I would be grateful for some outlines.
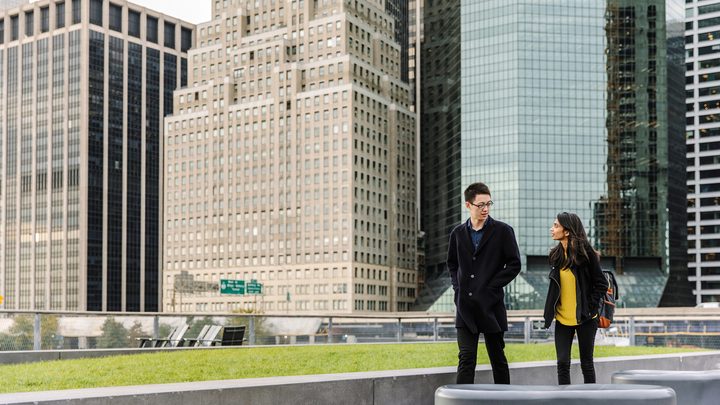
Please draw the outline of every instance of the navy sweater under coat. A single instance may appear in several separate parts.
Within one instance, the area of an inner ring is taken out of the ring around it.
[[[447,267],[451,277],[456,308],[456,327],[464,327],[475,333],[495,333],[508,330],[506,309],[504,303],[504,294],[503,287],[510,283],[520,272],[521,266],[519,251],[513,228],[507,224],[489,217],[483,228],[483,237],[477,250],[475,250],[470,234],[465,222],[455,227],[450,235]]]

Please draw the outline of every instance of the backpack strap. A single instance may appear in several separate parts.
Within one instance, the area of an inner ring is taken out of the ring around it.
[[[603,274],[604,274],[608,283],[608,286],[612,287],[613,291],[613,296],[615,300],[619,300],[619,296],[618,285],[616,279],[612,271],[607,270],[603,270]]]

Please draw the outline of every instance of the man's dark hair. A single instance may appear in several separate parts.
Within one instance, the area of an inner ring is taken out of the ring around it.
[[[470,202],[474,201],[476,195],[483,194],[487,195],[491,195],[490,191],[487,185],[481,182],[477,182],[472,184],[468,186],[464,192],[465,201]]]

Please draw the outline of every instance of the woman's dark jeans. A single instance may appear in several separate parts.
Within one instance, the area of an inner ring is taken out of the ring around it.
[[[574,336],[577,332],[580,356],[581,368],[584,379],[584,383],[595,383],[596,379],[593,358],[595,336],[598,328],[598,323],[597,319],[592,319],[576,326],[567,326],[555,321],[555,345],[557,357],[557,365],[558,381],[560,385],[567,385],[571,383],[570,375],[571,353],[572,344]]]

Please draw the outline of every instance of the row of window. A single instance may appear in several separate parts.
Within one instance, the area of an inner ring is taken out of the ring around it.
[[[326,280],[329,278],[349,277],[349,272],[347,267],[326,267],[322,268],[315,268],[260,271],[205,273],[192,276],[186,272],[182,272],[175,280],[176,281],[190,277],[194,282],[217,283],[222,279],[230,279],[250,281],[251,280],[292,280],[296,279],[305,281],[314,279],[319,280]],[[333,293],[346,293],[348,290],[346,283],[331,284]],[[281,293],[287,291],[293,285],[276,285]],[[295,290],[296,292],[309,291],[311,284],[303,284],[301,290]],[[172,276],[168,275],[167,280],[168,285],[173,285]],[[314,284],[318,290],[318,286],[330,286],[330,284]]]
[[[205,230],[203,238],[203,231],[198,231],[167,233],[167,239],[169,247],[168,254],[179,254],[178,249],[182,248],[183,256],[187,247],[190,253],[203,253],[203,249],[200,243],[210,244],[205,246],[204,253],[210,253],[209,246],[213,246],[212,253],[233,252],[233,246],[237,252],[244,251],[264,251],[268,249],[275,250],[275,241],[269,236],[278,232],[271,232],[267,229],[271,226],[281,232],[280,238],[293,238],[285,240],[280,239],[277,243],[279,249],[290,248],[294,246],[300,251],[303,247],[302,239],[296,239],[288,234],[292,231],[291,224],[283,225],[263,225],[262,228],[268,231],[261,234],[257,232],[258,227],[252,227],[252,237],[248,223],[244,229],[244,235],[239,226],[234,232],[232,227],[228,228],[227,233],[228,239],[225,239],[224,229]],[[339,237],[339,220],[332,221],[332,226],[335,231],[332,235],[328,234],[323,237],[318,233],[315,238],[305,237],[305,249],[314,246],[320,251],[320,246],[324,246],[327,254],[331,249],[326,246],[344,244],[348,242],[348,236]],[[330,221],[326,219],[322,223],[327,232],[330,228]],[[306,228],[308,233],[317,226],[310,222]],[[347,224],[347,219],[342,221]],[[173,238],[176,243],[172,244]],[[302,228],[298,224],[298,229]],[[181,238],[183,243],[179,243]]]
[[[14,41],[19,39],[20,27],[21,21],[24,26],[24,31],[25,36],[32,36],[36,34],[35,25],[35,9],[24,12],[20,14],[12,15],[0,19],[0,43],[4,43],[6,39],[5,26],[6,28],[6,20],[9,31],[9,36],[6,41]],[[53,3],[55,10],[55,22],[54,29],[59,29],[65,27],[67,22],[66,17],[66,1]],[[39,32],[44,33],[50,31],[50,10],[49,6],[44,6],[39,9]],[[81,18],[82,0],[67,0],[67,2],[72,4],[70,25],[81,23]],[[23,20],[19,20],[22,14]]]
[[[700,212],[699,215],[700,220],[706,221],[716,220],[720,220],[720,212],[712,211],[706,212]],[[698,220],[698,212],[688,212],[688,222],[693,222]],[[691,192],[695,191],[688,191]]]
[[[354,309],[361,311],[365,310],[370,311],[388,311],[387,301],[363,300],[354,300]],[[398,310],[400,310],[401,304],[405,303],[398,303]],[[406,308],[402,310],[407,310]]]
[[[243,116],[248,120],[252,112],[252,117],[265,116],[268,112],[271,116],[275,113],[273,104],[250,108],[239,108],[233,111],[228,111],[228,121],[240,120]],[[176,119],[168,125],[170,129],[178,130],[181,128],[190,128],[210,125],[210,117],[205,117],[192,119]],[[186,94],[181,94],[178,100],[181,104],[186,102],[193,102],[199,100],[205,100],[208,98],[207,89],[200,92],[193,92]],[[332,103],[337,103],[341,98],[343,102],[348,100],[348,91],[337,92],[329,93],[322,96],[322,100],[323,104],[329,104],[332,96]],[[310,107],[311,103],[316,106],[320,106],[320,95],[314,97],[300,98],[296,99],[296,108],[300,109],[303,104],[303,99],[306,107]],[[213,115],[213,123],[224,123],[224,113]],[[280,112],[290,108],[289,102],[282,102],[278,104]],[[221,94],[223,91],[223,85],[216,86]],[[232,127],[228,127],[228,132],[232,134]],[[341,62],[340,67],[343,67]]]
[[[332,310],[348,310],[347,300],[294,300],[290,294],[289,298],[278,301],[270,301],[264,300],[260,302],[249,301],[243,302],[238,302],[184,303],[170,302],[166,304],[166,312],[188,312],[192,311],[201,312],[214,312],[246,310],[276,311],[283,311],[288,310],[292,307],[296,310],[329,310],[332,306]],[[382,311],[387,311],[387,302],[382,302],[385,304],[380,306]]]
[[[234,261],[232,258],[224,259],[185,260],[179,261],[168,262],[166,269],[171,270],[177,270],[225,267],[226,266],[241,266],[262,265],[261,261],[266,261],[265,257],[260,258],[256,257],[250,258],[247,257],[242,259],[237,257]],[[302,255],[297,253],[293,261],[293,255],[278,256],[278,264],[293,264],[293,262],[298,264],[307,263],[322,263],[344,261],[350,260],[347,252],[338,253],[338,251],[333,253],[324,253],[322,259],[320,253]],[[275,256],[270,256],[269,265],[275,265]]]
[[[81,23],[82,0],[69,0],[54,3],[54,25],[51,26],[50,15],[50,6],[46,6],[16,14],[0,20],[0,44],[5,42],[5,22],[8,21],[9,31],[8,41],[14,41],[19,39],[20,25],[23,24],[23,31],[26,37],[56,29],[64,28],[67,22],[66,9],[66,2],[72,4],[70,25]],[[107,27],[112,30],[126,33],[137,38],[141,38],[141,23],[143,15],[140,11],[127,9],[127,19],[123,19],[123,6],[109,3]],[[104,27],[103,21],[105,1],[101,0],[90,0],[90,23]],[[146,31],[145,38],[148,42],[158,43],[158,34],[159,22],[158,18],[144,14]],[[170,48],[176,48],[176,25],[168,21],[163,21],[163,45]],[[187,52],[192,45],[192,29],[181,26],[180,48],[182,52]],[[36,10],[39,14],[36,21]],[[22,22],[19,16],[23,17]]]
[[[233,259],[232,257],[227,258],[227,263],[225,258],[215,259],[209,259],[187,260],[188,267],[185,260],[172,261],[168,262],[168,269],[198,269],[214,267],[225,267],[226,262],[228,267],[239,266],[275,265],[275,255],[269,256],[269,264],[266,256],[256,257],[249,257]],[[337,252],[326,252],[324,253],[304,254],[304,263],[325,263],[333,261],[347,260],[347,252],[343,252],[342,256]],[[363,263],[380,264],[384,264],[387,260],[387,256],[371,254],[373,255],[355,252],[355,261]],[[278,256],[279,264],[292,263],[292,254]],[[399,278],[401,278],[400,282],[410,283],[411,276],[407,275]],[[298,263],[302,262],[303,254],[295,254]],[[207,257],[208,251],[202,256]]]

